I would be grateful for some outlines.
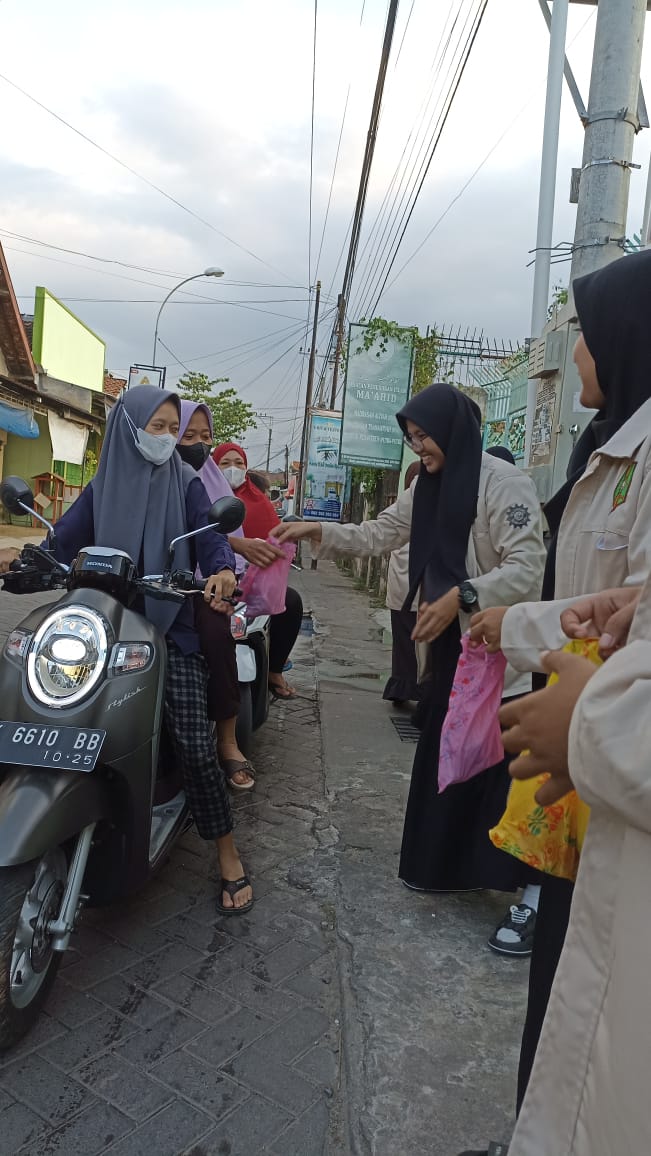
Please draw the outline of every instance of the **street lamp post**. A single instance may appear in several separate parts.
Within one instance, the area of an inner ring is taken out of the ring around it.
[[[219,278],[224,275],[224,271],[217,267],[209,267],[203,272],[184,279],[172,288],[163,301],[159,309],[156,320],[154,338],[152,358],[152,366],[156,365],[156,352],[158,336],[158,330],[160,318],[163,308],[175,292],[188,282],[205,277],[212,277]]]

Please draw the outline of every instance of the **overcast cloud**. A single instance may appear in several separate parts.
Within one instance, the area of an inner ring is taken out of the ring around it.
[[[171,383],[182,370],[175,358],[214,376],[229,375],[243,396],[274,417],[274,455],[291,439],[305,340],[308,272],[308,196],[313,2],[305,0],[113,0],[109,6],[86,0],[0,0],[3,74],[212,225],[211,229],[116,164],[2,81],[0,232],[22,309],[31,311],[35,285],[44,284],[107,341],[107,368],[124,374],[132,361],[149,361],[157,306],[175,282],[213,264],[226,269],[224,280],[191,284],[165,307],[160,330]],[[548,38],[536,0],[492,0],[392,275],[400,269],[508,126],[507,133],[469,187],[383,298],[378,311],[405,324],[462,326],[516,342],[528,333],[532,274],[526,266],[535,241],[538,175]],[[361,0],[319,0],[311,278],[321,277],[324,295],[319,350],[325,353],[342,267],[335,273],[354,205],[385,19],[387,0],[366,0],[360,27]],[[397,61],[411,2],[403,2],[389,71],[351,315],[364,306],[364,245],[431,81],[434,54],[451,3],[417,0]],[[567,92],[563,104],[555,241],[572,241],[575,209],[567,203],[570,168],[580,163],[583,133]],[[587,102],[594,9],[571,5],[568,53]],[[651,133],[638,137],[635,160],[644,167],[632,174],[629,235],[640,228]],[[88,254],[128,262],[154,272],[113,266],[9,237],[7,231]],[[321,260],[315,269],[348,86],[349,103]],[[248,437],[253,459],[262,460],[263,428]],[[651,47],[647,41],[643,78],[651,94]],[[567,281],[568,265],[554,269],[554,280]]]

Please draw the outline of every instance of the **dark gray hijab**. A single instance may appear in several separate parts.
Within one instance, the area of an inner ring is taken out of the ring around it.
[[[95,545],[121,549],[130,555],[141,574],[160,573],[165,569],[168,542],[187,531],[185,493],[194,472],[184,465],[176,451],[168,462],[156,467],[143,458],[137,447],[127,414],[135,427],[143,429],[164,402],[172,402],[180,412],[180,398],[174,393],[145,385],[133,388],[124,393],[109,415],[97,473],[92,481]],[[178,604],[146,599],[146,615],[164,634],[169,630],[179,611]],[[176,552],[175,567],[192,569],[188,543],[182,543]]]

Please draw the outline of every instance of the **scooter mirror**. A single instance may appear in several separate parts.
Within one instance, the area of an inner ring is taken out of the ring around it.
[[[246,510],[243,502],[235,497],[223,497],[213,504],[209,512],[209,521],[223,534],[230,534],[239,528],[244,521]]]
[[[17,476],[11,476],[3,480],[0,486],[0,500],[5,509],[12,515],[23,515],[28,511],[34,510],[34,496],[26,482]]]

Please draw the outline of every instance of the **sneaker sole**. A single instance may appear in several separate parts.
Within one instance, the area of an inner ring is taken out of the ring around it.
[[[530,957],[532,953],[532,948],[519,949],[516,945],[496,945],[489,940],[487,942],[490,949],[497,954],[523,958]]]

